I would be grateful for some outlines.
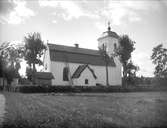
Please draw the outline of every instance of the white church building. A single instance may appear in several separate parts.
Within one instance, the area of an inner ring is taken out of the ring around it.
[[[112,56],[114,52],[114,47],[116,47],[119,45],[118,42],[119,36],[114,32],[110,30],[110,26],[109,26],[107,31],[103,32],[102,36],[98,38],[98,47],[101,48],[106,48],[106,51],[110,58],[108,62],[107,66],[106,66],[106,62],[102,56],[99,50],[94,50],[90,49],[80,48],[78,44],[77,44],[73,47],[61,45],[53,44],[47,44],[47,50],[45,51],[44,58],[44,72],[50,72],[52,73],[54,77],[55,78],[51,80],[51,85],[64,85],[85,86],[107,85],[106,79],[107,79],[106,67],[108,68],[108,84],[114,86],[120,85],[122,84],[122,80],[121,76],[122,72],[122,66],[118,58],[119,57],[116,57]]]

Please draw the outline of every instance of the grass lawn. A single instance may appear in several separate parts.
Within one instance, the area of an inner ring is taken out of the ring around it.
[[[24,127],[55,128],[96,128],[127,127],[163,127],[167,126],[167,92],[147,92],[141,93],[79,93],[70,93],[62,94],[64,93],[36,94],[8,93],[3,93],[6,99],[6,113],[5,118],[4,127],[9,127],[9,126],[14,128],[19,127]]]

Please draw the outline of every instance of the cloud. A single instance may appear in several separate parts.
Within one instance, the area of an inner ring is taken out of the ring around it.
[[[103,19],[111,21],[112,25],[119,25],[124,24],[128,22],[138,22],[142,20],[142,14],[144,13],[148,13],[150,11],[159,9],[161,6],[161,2],[159,1],[139,1],[131,0],[119,1],[111,0],[105,3],[104,8],[101,8],[99,15],[102,17],[103,17]]]
[[[49,7],[54,9],[54,16],[63,18],[65,20],[77,19],[81,17],[85,17],[94,19],[98,22],[110,21],[112,25],[120,25],[125,24],[128,22],[139,22],[143,20],[142,18],[142,14],[146,13],[151,10],[155,10],[161,6],[159,5],[163,3],[159,1],[151,1],[125,0],[103,0],[105,1],[97,0],[98,1],[90,0],[65,0],[59,1],[61,0],[39,0],[39,5],[42,7]]]
[[[131,15],[133,16],[129,17],[129,21],[131,22],[135,22],[143,20],[140,18],[142,17],[137,16],[137,15],[132,13]]]
[[[151,61],[150,56],[152,56],[145,52],[138,52],[134,51],[132,55],[132,59],[136,65],[138,65],[140,69],[138,73],[138,75],[149,76],[153,76],[154,66]]]
[[[57,20],[53,20],[52,23],[57,23]]]
[[[39,0],[39,5],[43,7],[48,7],[46,6],[51,7],[57,7],[59,3],[57,0],[53,1],[55,0]]]
[[[0,0],[0,16],[2,14],[6,14],[10,12],[10,11],[14,9],[15,5],[13,4],[12,3],[12,2],[8,0],[4,1],[5,0]]]
[[[132,22],[136,21],[140,21],[141,19],[140,15],[137,12],[137,10],[141,10],[145,9],[145,5],[144,7],[140,1],[110,1],[107,7],[103,10],[102,9],[101,15],[105,17],[107,19],[111,21],[113,25],[118,25],[122,24],[124,19],[122,18],[126,18],[128,21]]]
[[[97,28],[101,31],[103,31],[107,28],[106,23],[98,22],[98,20],[95,24],[96,28]]]
[[[26,7],[26,1],[5,1],[0,2],[4,4],[3,5],[7,6],[5,8],[7,9],[2,9],[3,11],[0,15],[0,22],[3,23],[14,24],[18,24],[22,23],[27,19],[30,17],[35,15],[35,13],[30,9]]]
[[[39,5],[42,7],[48,7],[55,8],[55,14],[57,15],[55,16],[60,16],[66,20],[70,20],[74,18],[77,19],[84,16],[87,17],[94,19],[98,19],[109,20],[115,25],[120,25],[122,22],[122,18],[127,17],[127,18],[130,22],[134,22],[139,21],[141,20],[140,16],[136,13],[136,10],[143,10],[147,9],[144,5],[143,7],[143,3],[139,1],[134,2],[132,1],[117,1],[113,0],[105,2],[101,1],[86,1],[88,0],[80,1],[75,1],[67,0],[69,1],[50,0],[39,0]],[[60,12],[58,13],[56,13],[56,12]]]
[[[78,5],[71,1],[62,1],[61,0],[60,5],[62,8],[63,9],[66,11],[66,15],[65,16],[65,12],[63,16],[66,20],[69,20],[73,18],[78,18],[82,16],[87,15],[81,10],[82,9],[78,7],[80,6],[76,6]]]
[[[86,11],[82,8],[81,7],[76,1],[69,1],[71,0],[65,1],[61,1],[53,0],[55,1],[51,0],[50,1],[48,0],[39,0],[39,5],[42,7],[51,7],[56,9],[54,14],[54,15],[59,16],[60,16],[66,20],[70,20],[74,18],[77,19],[83,16],[85,16],[91,18],[99,18],[98,15]],[[59,11],[59,13],[60,14],[56,13],[57,10],[58,11]],[[60,10],[62,11],[60,12],[59,9]]]

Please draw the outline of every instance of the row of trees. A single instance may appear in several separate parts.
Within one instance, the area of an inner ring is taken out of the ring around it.
[[[19,72],[20,66],[21,68],[20,63],[23,59],[27,62],[28,66],[26,70],[27,75],[28,79],[32,80],[34,84],[35,82],[35,75],[36,69],[35,65],[38,64],[38,65],[42,65],[42,61],[40,59],[46,47],[43,42],[39,33],[31,33],[24,37],[24,41],[25,43],[24,45],[20,45],[12,44],[8,42],[1,44],[0,49],[0,77],[6,78],[9,85],[13,79],[13,78],[17,77],[18,78],[20,77]]]
[[[138,81],[143,81],[143,78],[136,77],[136,73],[139,69],[139,67],[133,64],[131,57],[131,53],[135,50],[134,46],[135,42],[130,39],[127,35],[122,35],[119,41],[119,47],[115,49],[115,53],[117,57],[118,56],[123,66],[123,85],[126,86],[130,84],[135,84],[136,82],[141,84],[143,84]],[[164,47],[163,44],[160,44],[153,48],[151,58],[152,61],[155,66],[155,70],[154,72],[155,78],[153,79],[152,80],[155,81],[161,85],[166,84],[167,82],[167,48]],[[146,78],[145,82],[147,83],[151,83],[151,81],[151,79]],[[148,79],[149,82],[147,82]]]
[[[28,67],[26,68],[26,72],[28,79],[35,83],[35,80],[36,64],[41,65],[42,65],[42,61],[40,59],[46,49],[46,47],[43,42],[39,33],[32,33],[27,35],[24,39],[25,44],[22,46],[10,45],[10,43],[2,43],[0,51],[1,51],[0,58],[0,65],[1,77],[6,77],[9,83],[10,85],[10,83],[14,77],[19,76],[20,63],[23,58],[27,63]],[[115,55],[113,56],[118,56],[123,66],[123,83],[126,87],[128,83],[129,84],[133,83],[133,80],[136,76],[136,72],[139,68],[132,63],[131,54],[135,49],[134,46],[135,42],[130,39],[127,35],[122,35],[119,41],[120,44],[119,47],[115,48]],[[109,84],[108,79],[108,67],[107,69],[109,59],[110,59],[105,49],[101,50],[102,55],[105,60],[106,64],[106,69],[107,79],[106,84],[108,85]]]
[[[26,70],[26,73],[29,80],[33,81],[35,84],[35,80],[36,64],[41,65],[42,65],[41,57],[46,49],[46,47],[43,42],[39,33],[32,33],[27,35],[24,39],[25,44],[23,45],[12,45],[8,42],[1,44],[0,49],[0,77],[4,77],[7,78],[8,83],[11,84],[10,83],[14,77],[19,77],[20,62],[23,59],[27,62],[28,66]],[[124,35],[120,37],[119,42],[119,46],[115,48],[115,52],[114,56],[117,56],[120,60],[123,66],[123,85],[126,86],[129,84],[133,84],[136,77],[136,73],[139,69],[139,67],[133,64],[132,60],[131,55],[135,48],[134,46],[135,42],[130,39],[127,35]],[[153,52],[151,58],[154,64],[156,65],[154,73],[156,77],[164,78],[167,79],[167,49],[162,46],[164,45],[161,44],[153,48]],[[105,49],[101,49],[101,51],[102,55],[105,60],[106,64],[106,76],[108,76],[108,68],[107,68],[110,57],[108,55]],[[108,84],[108,78],[105,83]]]

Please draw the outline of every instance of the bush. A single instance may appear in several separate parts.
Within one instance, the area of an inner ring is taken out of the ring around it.
[[[19,81],[20,84],[25,85],[29,85],[31,82],[26,78],[20,78]]]
[[[0,86],[0,91],[4,89],[2,88],[4,87]]]
[[[30,85],[32,86],[21,86],[15,87],[15,89],[14,90],[19,92],[26,93],[44,93],[57,92],[64,93],[68,92],[81,93],[79,92],[86,93],[88,92],[93,93],[97,93],[102,92],[100,93],[119,92],[136,92],[153,91],[166,91],[167,89],[167,87],[151,86],[130,86],[126,87],[118,86],[36,86]]]
[[[154,78],[152,83],[157,86],[167,86],[167,78],[160,78],[156,77],[158,78]]]

